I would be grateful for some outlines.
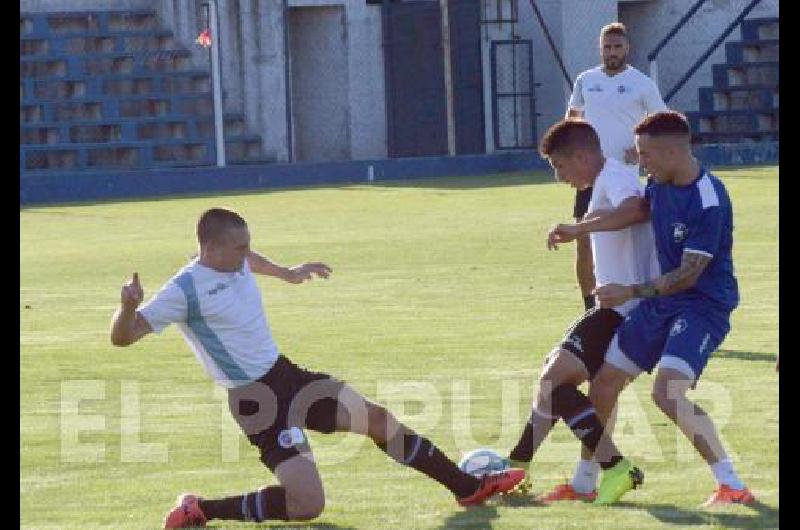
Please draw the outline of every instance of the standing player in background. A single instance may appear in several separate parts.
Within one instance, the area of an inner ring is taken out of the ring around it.
[[[627,63],[630,46],[626,28],[621,22],[605,25],[600,32],[600,48],[602,64],[581,73],[576,79],[565,117],[582,117],[592,125],[599,137],[603,155],[622,162],[638,173],[638,158],[634,142],[634,128],[645,116],[667,108],[654,81]],[[560,487],[543,498],[549,501],[574,499],[576,495],[593,496],[600,469],[597,463],[590,460],[590,456],[584,447],[572,480],[566,488]],[[590,240],[586,233],[576,239],[576,274],[586,310],[594,306],[593,290],[596,286]],[[580,222],[586,212],[592,196],[592,186],[582,190],[576,190],[573,214],[576,222]]]

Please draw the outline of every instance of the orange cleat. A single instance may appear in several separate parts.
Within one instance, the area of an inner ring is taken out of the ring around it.
[[[164,520],[164,528],[167,529],[197,527],[206,527],[206,518],[199,506],[198,501],[198,497],[192,494],[183,494],[177,497],[176,505],[167,515]]]
[[[755,502],[755,498],[752,494],[746,487],[740,490],[736,490],[726,485],[719,485],[719,486],[712,495],[702,506],[707,507],[723,504],[750,504]]]
[[[494,494],[507,492],[511,490],[520,482],[524,479],[526,474],[523,469],[512,468],[484,475],[477,491],[471,495],[457,500],[461,506],[471,506],[479,504]]]
[[[594,501],[597,496],[597,491],[595,490],[589,493],[580,493],[575,490],[571,484],[567,483],[556,486],[553,491],[536,497],[538,501],[545,503],[560,501],[576,501],[576,500],[589,502]]]

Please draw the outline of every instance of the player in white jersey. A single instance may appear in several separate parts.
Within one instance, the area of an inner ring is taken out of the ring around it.
[[[230,411],[252,444],[259,448],[261,461],[276,475],[280,485],[268,486],[252,492],[218,499],[207,499],[191,494],[182,494],[164,520],[165,529],[205,525],[209,519],[228,519],[249,521],[314,519],[324,508],[323,488],[303,427],[325,433],[344,431],[365,435],[392,458],[431,477],[449,489],[462,507],[477,504],[494,494],[508,491],[524,478],[524,470],[512,469],[485,475],[481,480],[463,472],[431,442],[399,422],[389,411],[358,393],[355,389],[329,375],[300,368],[280,353],[272,338],[253,272],[299,284],[316,276],[327,278],[332,270],[323,263],[309,263],[290,268],[279,266],[250,249],[250,236],[246,222],[235,211],[215,207],[201,214],[197,227],[199,254],[142,307],[143,291],[137,272],[121,291],[121,305],[112,318],[111,341],[116,346],[128,346],[153,331],[158,332],[174,322],[211,377],[228,389]]]
[[[585,71],[577,76],[568,106],[566,117],[583,117],[594,127],[599,137],[605,157],[614,158],[631,166],[636,172],[638,159],[635,148],[633,130],[636,124],[645,116],[666,108],[656,84],[648,77],[627,63],[630,46],[625,26],[618,22],[603,26],[600,36],[601,65]],[[591,293],[595,286],[589,237],[583,236],[576,241],[576,275],[586,309],[594,306],[594,298]],[[584,190],[576,190],[573,216],[578,221],[585,215],[592,192],[591,187]]]
[[[592,248],[595,253],[594,272],[599,284],[617,283],[619,278],[636,278],[646,281],[658,274],[657,259],[650,224],[638,224],[619,230],[598,225],[595,214],[602,211],[610,222],[630,224],[647,217],[641,210],[639,201],[644,189],[638,179],[638,173],[615,159],[603,155],[598,135],[587,121],[571,117],[552,126],[543,137],[540,151],[554,169],[557,181],[568,183],[580,190],[593,185],[593,191],[586,219],[576,224],[558,224],[548,233],[547,248],[556,249],[558,244],[573,241],[580,235],[591,233]],[[529,419],[517,444],[508,456],[514,466],[527,467],[537,449],[559,418],[564,420],[589,453],[589,459],[593,453],[605,475],[628,474],[635,486],[643,481],[642,473],[603,436],[603,427],[590,401],[577,387],[586,380],[592,381],[603,363],[606,350],[616,328],[637,301],[610,308],[593,307],[575,321],[567,331],[560,345],[547,356]],[[593,500],[597,494],[592,491],[578,491],[570,485],[562,485],[552,494],[539,497],[544,502],[568,499]]]
[[[594,127],[599,137],[604,156],[621,161],[638,173],[638,157],[634,143],[633,129],[641,118],[666,108],[655,82],[627,63],[630,44],[625,26],[618,22],[603,26],[599,37],[601,64],[578,75],[568,106],[566,117],[583,117]],[[595,297],[591,294],[596,285],[593,266],[592,247],[588,235],[584,234],[576,239],[576,276],[586,310],[595,305]],[[589,453],[582,447],[582,457],[578,464],[571,484],[585,493],[593,492],[599,471],[596,464],[589,460]],[[576,190],[573,216],[578,223],[586,214],[592,194],[592,186],[582,190]],[[562,488],[552,493],[551,500],[557,500],[560,491],[566,492],[564,496],[565,501],[572,498],[568,489]]]

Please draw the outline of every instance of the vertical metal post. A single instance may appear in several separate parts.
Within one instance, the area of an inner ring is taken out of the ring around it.
[[[393,72],[393,62],[392,55],[393,51],[392,42],[392,8],[390,4],[390,0],[383,0],[381,7],[382,29],[382,43],[384,62],[384,75],[386,127],[387,133],[387,156],[392,157],[396,155],[396,143],[394,125],[394,110],[393,91],[394,87]]]
[[[444,62],[444,76],[446,100],[447,125],[448,153],[451,157],[456,154],[455,137],[455,127],[453,101],[453,94],[450,45],[449,13],[448,8],[448,0],[440,0],[440,7],[442,24],[442,43]]]
[[[654,59],[649,62],[649,67],[650,77],[658,87],[658,72],[657,63],[655,59]]]
[[[283,35],[284,57],[284,72],[286,117],[287,135],[288,162],[294,162],[293,147],[292,107],[292,95],[290,59],[291,56],[289,46],[290,41],[289,36],[289,9],[288,0],[283,0]]]
[[[213,102],[216,146],[216,160],[218,168],[226,166],[225,157],[225,150],[222,99],[222,92],[220,66],[219,45],[220,38],[216,0],[208,0],[209,14],[209,23],[211,35],[211,61]]]

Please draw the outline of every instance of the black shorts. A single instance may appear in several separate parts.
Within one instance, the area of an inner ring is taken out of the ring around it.
[[[624,319],[619,313],[612,309],[595,306],[587,311],[570,326],[560,344],[560,348],[570,351],[583,362],[588,372],[590,380],[594,378],[604,361],[605,354],[617,328]]]
[[[576,190],[576,192],[573,213],[573,217],[580,220],[587,212],[593,189],[594,188],[590,187],[584,190]]]
[[[281,354],[272,368],[260,378],[246,385],[228,390],[228,400],[231,413],[252,444],[260,449],[262,462],[272,471],[281,463],[294,456],[310,450],[303,428],[329,434],[335,430],[338,405],[338,395],[345,383],[325,373],[313,372],[299,367]]]

